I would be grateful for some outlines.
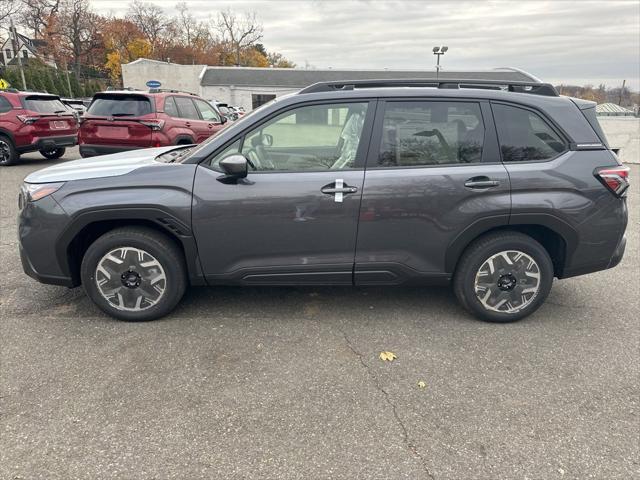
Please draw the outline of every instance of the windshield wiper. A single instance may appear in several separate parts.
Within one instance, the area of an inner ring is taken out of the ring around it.
[[[133,116],[135,115],[131,113],[114,113],[109,116],[116,117]]]

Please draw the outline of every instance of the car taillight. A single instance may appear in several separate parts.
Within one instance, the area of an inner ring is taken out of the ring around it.
[[[162,129],[164,125],[164,120],[143,120],[145,121],[140,121],[140,123],[151,128],[154,131],[158,131]]]
[[[617,196],[620,197],[624,196],[629,186],[629,167],[622,166],[612,168],[607,167],[596,170],[595,175],[609,190]]]
[[[27,125],[32,124],[38,120],[41,117],[37,116],[17,115],[17,118],[22,122]]]

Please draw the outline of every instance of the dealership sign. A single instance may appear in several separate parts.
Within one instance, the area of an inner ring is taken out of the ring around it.
[[[146,82],[146,86],[150,88],[158,88],[161,86],[161,82],[156,80],[150,80]]]

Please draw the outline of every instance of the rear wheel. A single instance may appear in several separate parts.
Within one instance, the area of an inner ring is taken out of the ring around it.
[[[81,277],[84,289],[93,302],[106,313],[116,318],[127,321],[142,321],[151,320],[164,316],[174,308],[183,296],[187,283],[186,271],[182,253],[172,240],[150,229],[133,227],[127,227],[110,231],[99,238],[90,246],[84,256],[81,266]]]
[[[471,244],[462,256],[455,274],[453,284],[455,294],[462,305],[480,319],[493,322],[513,322],[528,316],[540,307],[550,292],[553,280],[553,266],[550,256],[543,246],[529,236],[516,232],[499,232],[482,237]]]
[[[56,149],[46,150],[40,150],[40,154],[44,157],[48,159],[59,159],[65,154],[66,150],[65,148],[54,148]]]
[[[12,141],[8,137],[4,135],[0,135],[0,166],[8,166],[14,164],[17,160],[19,156],[16,151]]]

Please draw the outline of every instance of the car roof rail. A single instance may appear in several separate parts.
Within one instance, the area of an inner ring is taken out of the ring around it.
[[[321,82],[313,84],[299,91],[298,94],[303,94],[367,88],[414,87],[427,87],[443,89],[451,89],[468,88],[498,90],[505,90],[511,92],[527,93],[545,96],[560,96],[554,86],[548,83],[532,81],[519,81],[445,78],[446,79],[426,79],[415,78],[411,79],[383,79],[361,80],[348,80]]]
[[[149,88],[149,93],[178,93],[190,95],[194,96],[198,96],[197,94],[190,92],[172,89],[153,88]]]

